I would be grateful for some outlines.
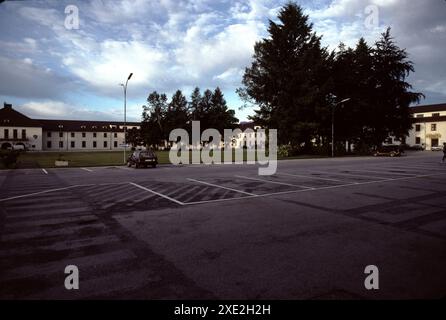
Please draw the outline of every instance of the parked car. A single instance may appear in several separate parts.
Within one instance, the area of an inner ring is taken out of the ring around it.
[[[441,146],[432,146],[431,149],[431,151],[443,151],[443,147]]]
[[[379,156],[388,156],[392,157],[401,156],[402,152],[400,146],[394,145],[389,145],[385,146],[382,146],[375,150],[373,155],[376,157]]]
[[[136,168],[151,166],[155,168],[158,163],[157,156],[154,151],[148,150],[137,150],[132,153],[128,159],[127,164],[128,167],[130,167],[134,164]]]

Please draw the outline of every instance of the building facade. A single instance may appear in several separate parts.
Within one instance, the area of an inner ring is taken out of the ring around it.
[[[419,146],[427,150],[430,150],[434,147],[442,146],[446,141],[446,104],[438,104],[434,105],[431,105],[412,107],[411,111],[413,119],[413,126],[409,133],[409,135],[406,140],[406,143],[411,146]]]
[[[66,120],[54,120],[32,119],[13,109],[11,105],[5,103],[3,108],[0,111],[0,149],[6,149],[21,146],[31,151],[116,151],[124,149],[124,122],[100,121]],[[127,130],[134,128],[139,129],[141,123],[127,122]]]

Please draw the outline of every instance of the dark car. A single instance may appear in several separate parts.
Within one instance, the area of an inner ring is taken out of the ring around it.
[[[136,150],[138,151],[134,151],[132,155],[128,158],[127,165],[129,167],[133,166],[134,164],[136,168],[151,166],[154,168],[158,163],[157,159],[157,155],[153,151],[149,150]]]
[[[396,145],[389,145],[385,146],[382,146],[375,150],[373,154],[375,157],[380,156],[388,156],[392,157],[401,156],[402,152],[401,147]]]

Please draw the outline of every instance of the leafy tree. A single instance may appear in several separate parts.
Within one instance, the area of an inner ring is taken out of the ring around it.
[[[141,130],[136,128],[132,128],[126,131],[126,142],[131,144],[134,148],[135,147],[139,145],[144,142],[141,134]]]
[[[148,106],[143,106],[143,120],[141,125],[141,129],[143,134],[143,139],[146,145],[155,146],[155,147],[161,144],[165,138],[165,130],[164,123],[165,115],[167,111],[167,96],[164,94],[159,94],[155,91],[147,97]]]

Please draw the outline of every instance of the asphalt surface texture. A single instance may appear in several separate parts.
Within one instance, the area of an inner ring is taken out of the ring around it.
[[[238,164],[163,166],[145,169],[117,167],[2,170],[0,174],[0,299],[345,299],[418,299],[446,297],[446,164],[439,163],[443,154],[432,152],[416,152],[400,158],[347,158],[279,161],[277,173],[272,176],[258,176],[258,165]],[[79,270],[79,290],[67,290],[64,285],[66,265],[76,265]],[[379,290],[366,290],[364,283],[367,276],[364,272],[367,265],[375,265],[379,271]]]

